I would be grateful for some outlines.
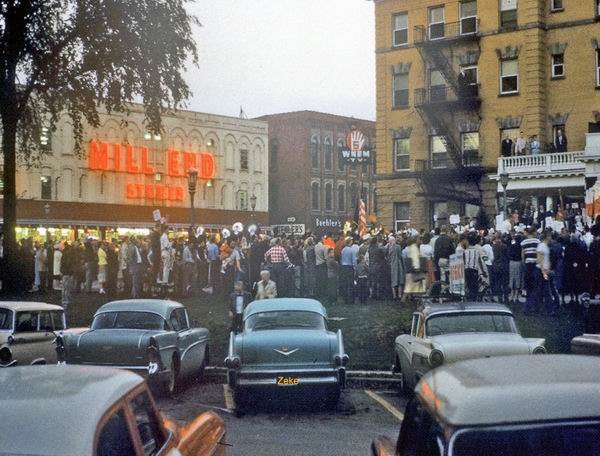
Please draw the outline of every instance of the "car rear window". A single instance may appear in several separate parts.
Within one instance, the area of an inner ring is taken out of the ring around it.
[[[165,329],[165,320],[159,315],[147,312],[123,311],[125,312],[106,312],[96,315],[91,326],[93,330],[106,329],[129,329],[152,330],[161,330]]]
[[[493,333],[516,333],[518,332],[512,315],[506,313],[494,312],[470,312],[466,313],[451,313],[433,316],[428,319],[426,323],[427,336],[437,336],[445,334],[464,333],[478,333],[482,332]]]
[[[325,330],[325,322],[323,316],[317,313],[302,311],[272,311],[254,314],[247,318],[245,325],[245,331],[256,331],[274,329],[287,329],[291,328],[298,329],[310,329]]]
[[[519,426],[478,430],[471,430],[458,434],[452,446],[452,454],[467,456],[504,456],[509,454],[524,456],[550,455],[555,456],[591,456],[600,454],[600,423],[566,423],[558,424]]]

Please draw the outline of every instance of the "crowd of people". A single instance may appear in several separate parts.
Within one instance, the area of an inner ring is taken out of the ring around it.
[[[448,289],[451,255],[459,254],[464,263],[465,298],[472,300],[487,298],[506,303],[515,303],[524,299],[526,313],[544,311],[553,314],[568,303],[577,302],[583,293],[600,294],[600,216],[595,225],[579,230],[574,214],[572,223],[565,223],[560,232],[539,225],[531,210],[525,209],[519,219],[507,219],[509,225],[505,231],[477,230],[472,227],[442,227],[431,231],[408,229],[398,232],[370,234],[327,233],[322,235],[286,236],[273,237],[258,233],[251,235],[242,233],[223,239],[215,235],[191,236],[172,238],[167,225],[157,225],[150,235],[142,238],[133,236],[107,241],[89,238],[73,242],[41,243],[26,239],[21,242],[22,261],[25,265],[22,283],[25,289],[42,293],[49,289],[61,289],[63,306],[71,304],[74,293],[96,293],[129,297],[166,296],[184,297],[205,293],[232,299],[232,310],[239,301],[235,293],[249,293],[252,299],[266,299],[278,297],[315,297],[326,303],[366,304],[371,300],[412,300],[428,291],[442,293]],[[524,227],[524,220],[532,223]]]

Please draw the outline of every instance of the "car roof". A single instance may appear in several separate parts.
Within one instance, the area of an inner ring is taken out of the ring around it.
[[[416,394],[430,411],[437,416],[438,420],[450,426],[469,426],[507,424],[556,420],[595,418],[600,418],[600,358],[574,355],[523,355],[470,360],[439,367],[425,375],[416,388]]]
[[[68,455],[92,454],[96,427],[103,416],[121,397],[145,381],[138,375],[128,371],[88,366],[48,365],[46,366],[28,366],[0,369],[0,385],[2,385],[2,399],[0,403],[0,433],[2,440],[0,452],[5,453],[45,455],[55,454]]]
[[[131,299],[129,300],[125,300],[113,301],[103,305],[98,310],[96,314],[104,312],[119,311],[129,311],[150,312],[158,314],[162,316],[166,319],[170,316],[171,311],[176,308],[181,308],[185,306],[175,301],[154,299]]]
[[[468,303],[456,302],[434,303],[428,302],[419,307],[419,311],[423,313],[426,318],[432,315],[436,314],[454,312],[500,312],[513,313],[507,306],[498,303],[486,302],[466,302]]]
[[[278,311],[304,311],[318,313],[327,319],[327,312],[323,305],[318,301],[312,299],[294,298],[279,298],[277,299],[271,299],[256,301],[253,302],[248,305],[244,313],[244,318],[248,318],[250,316],[258,313]]]
[[[17,301],[0,301],[0,308],[4,308],[16,311],[33,311],[37,310],[48,311],[61,311],[65,310],[60,306],[41,302]]]

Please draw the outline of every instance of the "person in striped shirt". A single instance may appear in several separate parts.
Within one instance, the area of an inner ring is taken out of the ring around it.
[[[538,302],[535,283],[537,259],[537,249],[540,243],[539,239],[535,236],[537,230],[533,227],[531,227],[526,230],[526,238],[521,242],[522,258],[525,268],[525,272],[524,283],[527,296],[526,295],[525,314],[532,314],[538,307]]]

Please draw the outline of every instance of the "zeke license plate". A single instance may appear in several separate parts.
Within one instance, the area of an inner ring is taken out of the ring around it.
[[[282,387],[291,386],[295,386],[299,385],[300,381],[301,380],[297,377],[282,376],[278,376],[277,379],[277,386],[284,386]]]

